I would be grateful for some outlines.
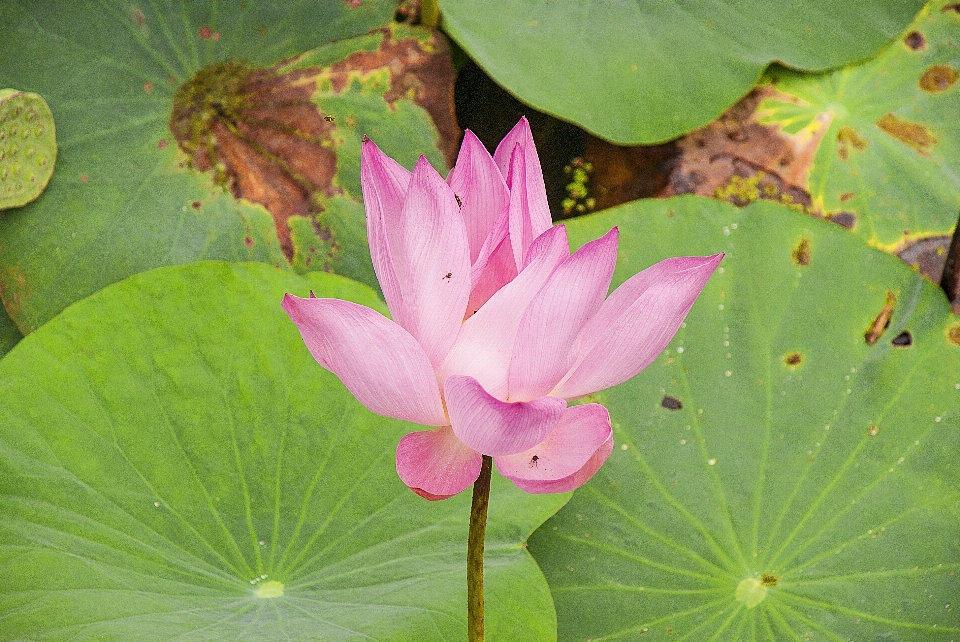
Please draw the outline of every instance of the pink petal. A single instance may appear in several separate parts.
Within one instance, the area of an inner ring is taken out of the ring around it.
[[[504,211],[484,241],[477,259],[471,267],[471,279],[473,285],[465,317],[469,317],[485,303],[497,291],[516,277],[518,272],[508,234],[508,213]]]
[[[535,237],[532,227],[528,201],[526,192],[522,187],[526,180],[525,176],[526,168],[523,149],[518,143],[515,147],[511,158],[508,177],[509,183],[521,185],[517,189],[511,190],[508,209],[509,225],[509,234],[515,262],[518,270],[524,263],[524,255]]]
[[[549,394],[574,364],[576,354],[571,349],[575,339],[589,319],[600,309],[608,290],[616,262],[618,234],[616,227],[604,236],[586,244],[556,269],[526,310],[518,330],[509,373],[509,396],[515,400],[526,400]]]
[[[350,302],[334,299],[310,298],[306,299],[287,294],[281,305],[298,328],[307,347],[321,366],[334,373],[363,405],[377,414],[427,425],[443,425],[448,423],[433,369],[422,349],[413,337],[399,326],[372,309]]]
[[[523,152],[523,180],[511,182],[508,177],[508,186],[511,192],[521,190],[530,227],[532,234],[530,240],[534,239],[552,226],[551,216],[547,200],[542,170],[528,121],[524,116],[517,124],[502,140],[495,151],[494,158],[503,176],[509,177],[515,147],[519,145]]]
[[[417,494],[427,499],[434,500],[446,499],[468,488],[479,476],[482,460],[481,454],[471,449],[458,440],[449,426],[444,426],[434,430],[410,433],[402,438],[397,447],[396,458],[397,472],[402,481]]]
[[[391,255],[391,248],[399,244],[397,240],[400,228],[400,216],[411,173],[387,156],[369,139],[365,137],[362,145],[361,166],[361,184],[367,220],[367,232],[373,265],[386,302],[395,318],[401,304],[401,294]]]
[[[439,370],[439,381],[444,381],[449,375],[462,374],[474,377],[490,394],[499,399],[506,400],[508,392],[507,379],[513,347],[523,313],[531,301],[560,263],[570,255],[565,227],[558,225],[541,235],[529,249],[530,263],[517,277],[499,290],[462,324],[458,337]]]
[[[465,222],[470,250],[471,263],[476,262],[481,248],[501,214],[507,210],[509,195],[505,181],[493,159],[476,136],[469,129],[464,132],[464,137],[456,164],[447,179],[450,186],[461,202],[461,213]]]
[[[635,275],[614,291],[597,314],[583,329],[574,346],[577,359],[570,372],[557,388],[556,394],[568,399],[575,398],[614,386],[634,376],[652,362],[669,343],[722,258],[722,253],[707,257],[682,257],[667,259]]]
[[[469,253],[465,226],[452,190],[422,155],[413,172],[401,214],[401,248],[391,248],[402,295],[402,304],[394,319],[418,341],[434,366],[439,366],[457,337],[472,287]]]
[[[530,493],[558,493],[576,489],[590,479],[612,452],[613,440],[609,414],[603,406],[598,404],[585,404],[568,408],[558,425],[543,442],[521,453],[496,457],[495,461],[498,471],[521,489]]]
[[[498,400],[485,391],[476,380],[469,376],[453,375],[446,380],[444,386],[444,396],[453,431],[459,440],[481,453],[491,455],[506,455],[520,452],[542,441],[554,428],[562,416],[567,403],[563,400],[555,397],[543,397],[527,402],[508,403]]]

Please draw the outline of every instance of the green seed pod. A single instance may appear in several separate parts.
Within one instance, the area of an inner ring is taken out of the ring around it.
[[[54,120],[48,105],[39,95],[11,89],[0,89],[0,210],[24,205],[36,199],[47,185],[53,172],[57,151]]]

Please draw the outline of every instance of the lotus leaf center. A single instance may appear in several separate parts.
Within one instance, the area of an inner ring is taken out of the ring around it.
[[[744,603],[748,609],[757,606],[766,597],[768,590],[768,584],[764,582],[764,578],[746,578],[739,583],[735,591],[735,599]]]
[[[273,598],[282,597],[284,594],[284,584],[281,582],[272,580],[260,584],[256,591],[257,596],[263,598]]]

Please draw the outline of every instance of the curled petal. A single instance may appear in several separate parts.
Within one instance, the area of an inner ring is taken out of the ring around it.
[[[470,261],[476,263],[481,248],[493,229],[498,219],[507,209],[509,194],[504,178],[493,159],[476,136],[469,129],[464,132],[464,137],[455,167],[451,171],[447,180],[451,188],[460,200],[462,215],[466,226],[470,252]]]
[[[439,366],[456,337],[464,316],[472,285],[469,251],[464,223],[452,190],[422,155],[411,178],[401,214],[401,232],[402,252],[393,251],[394,263],[403,297],[402,306],[394,320],[416,338],[434,366]]]
[[[541,441],[549,434],[560,419],[566,406],[566,401],[553,397],[544,397],[527,402],[512,403],[501,401],[488,394],[476,380],[469,376],[455,375],[447,379],[444,386],[445,398],[452,428],[458,439],[479,452],[490,455],[502,455],[520,452]]]
[[[571,350],[575,339],[589,319],[600,309],[608,290],[616,262],[618,234],[617,228],[613,228],[608,234],[583,246],[556,269],[525,311],[517,333],[509,375],[509,394],[511,399],[524,400],[542,396],[553,390],[574,363],[576,355]]]
[[[365,138],[362,145],[361,164],[361,183],[367,221],[367,232],[373,266],[391,314],[396,318],[401,304],[401,295],[397,276],[393,265],[392,248],[399,245],[398,234],[401,228],[400,217],[411,173],[385,154],[370,140]]]
[[[401,438],[397,448],[397,472],[402,481],[417,494],[429,500],[439,500],[448,498],[468,488],[479,476],[483,456],[458,440],[449,426],[444,426],[434,430],[410,433]]]
[[[609,456],[613,448],[613,438],[609,414],[603,406],[598,404],[586,404],[568,408],[556,427],[543,442],[521,453],[496,457],[495,462],[499,472],[522,490],[536,494],[565,492],[578,488],[591,478]]]
[[[494,154],[494,158],[503,176],[507,177],[507,183],[512,195],[517,190],[522,194],[522,207],[531,235],[522,249],[524,253],[530,242],[551,227],[552,223],[546,193],[542,170],[528,121],[524,116],[499,144]],[[510,181],[511,165],[517,146],[522,150],[523,172],[513,171],[514,180]]]
[[[427,425],[443,425],[447,422],[434,371],[422,348],[408,332],[374,310],[349,302],[336,299],[301,298],[286,294],[281,305],[299,330],[308,349],[321,366],[334,373],[363,405],[377,414]]]
[[[473,308],[468,309],[468,317],[462,325],[456,342],[449,352],[439,371],[439,380],[443,381],[451,374],[463,374],[473,376],[493,397],[507,399],[507,378],[512,351],[520,321],[527,306],[560,263],[570,255],[565,227],[557,225],[538,237],[530,249],[530,262],[522,272],[498,291],[473,315]]]
[[[570,372],[557,387],[554,394],[571,399],[614,386],[634,376],[652,362],[670,341],[723,257],[722,253],[707,257],[678,257],[665,260],[635,275],[614,291],[595,316],[583,329],[573,345],[578,357]]]

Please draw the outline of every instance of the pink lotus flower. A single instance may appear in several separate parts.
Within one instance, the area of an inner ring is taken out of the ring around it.
[[[482,455],[492,455],[500,473],[527,493],[564,492],[580,487],[597,471],[613,450],[610,416],[602,405],[591,403],[567,407],[569,401],[621,383],[649,365],[668,344],[723,255],[667,259],[635,275],[606,297],[616,262],[618,229],[570,254],[564,226],[552,226],[542,175],[528,123],[524,118],[501,142],[492,158],[469,129],[447,182],[421,157],[411,174],[365,138],[362,154],[362,180],[371,256],[392,320],[371,309],[343,300],[286,296],[282,303],[318,363],[338,376],[360,402],[375,413],[437,428],[405,435],[397,445],[397,472],[405,484],[426,499],[445,499],[469,487],[478,478]]]

